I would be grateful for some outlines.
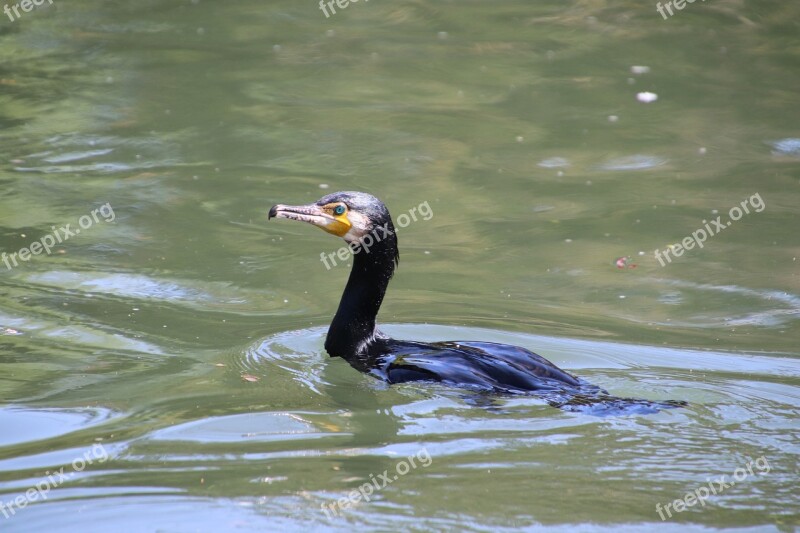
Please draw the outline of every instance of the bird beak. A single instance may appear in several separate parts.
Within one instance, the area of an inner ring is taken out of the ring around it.
[[[276,204],[270,209],[268,215],[268,220],[274,218],[284,218],[309,223],[320,228],[329,233],[342,237],[348,232],[351,226],[348,219],[344,216],[335,217],[320,206],[313,204],[296,206],[280,204]]]

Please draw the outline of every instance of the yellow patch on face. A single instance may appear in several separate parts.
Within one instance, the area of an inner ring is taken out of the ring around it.
[[[348,217],[348,213],[349,211],[345,205],[341,203],[332,203],[322,207],[333,219],[326,225],[320,227],[325,231],[339,237],[343,237],[350,231],[352,224]],[[344,211],[337,215],[337,207],[339,212],[344,207]]]

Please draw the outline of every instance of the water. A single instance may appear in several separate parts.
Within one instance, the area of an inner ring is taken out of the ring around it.
[[[57,1],[0,25],[0,249],[8,255],[60,237],[50,251],[0,265],[0,474],[1,530],[125,531],[404,530],[702,530],[793,531],[797,528],[800,305],[798,211],[800,205],[798,4],[791,2],[717,0],[692,4],[665,21],[649,3],[473,2],[354,3],[326,19],[315,2],[137,2]],[[408,340],[493,340],[524,346],[619,396],[686,400],[690,406],[649,416],[601,418],[559,411],[534,398],[501,398],[483,403],[457,389],[425,384],[385,385],[324,354],[323,337],[349,271],[347,263],[325,268],[319,253],[336,253],[342,242],[309,226],[265,219],[271,204],[309,202],[332,191],[357,189],[379,195],[396,218],[427,202],[433,212],[399,231],[401,261],[379,318],[389,333]],[[678,256],[674,246],[719,217],[724,228]],[[674,501],[717,490],[679,513]],[[351,491],[381,486],[351,506]],[[648,104],[636,99],[645,91],[659,97]],[[672,254],[662,267],[653,251]]]

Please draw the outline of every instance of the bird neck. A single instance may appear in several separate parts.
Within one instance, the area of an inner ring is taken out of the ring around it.
[[[398,257],[397,242],[393,227],[390,227],[391,233],[368,248],[364,248],[353,255],[353,265],[337,311],[328,331],[325,348],[330,355],[335,357],[352,358],[365,353],[376,335],[376,318],[390,280],[396,267]]]

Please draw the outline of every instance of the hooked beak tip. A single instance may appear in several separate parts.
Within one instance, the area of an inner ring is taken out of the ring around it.
[[[269,220],[277,216],[278,209],[279,205],[275,205],[270,208],[270,209],[268,213],[268,220]]]

